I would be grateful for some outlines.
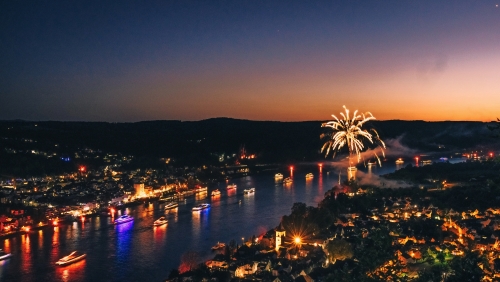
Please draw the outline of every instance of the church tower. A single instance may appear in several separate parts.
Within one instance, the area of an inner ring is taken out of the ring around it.
[[[281,222],[279,226],[276,230],[276,237],[275,239],[276,251],[278,251],[280,246],[284,243],[284,240],[286,232],[282,225],[282,223]]]

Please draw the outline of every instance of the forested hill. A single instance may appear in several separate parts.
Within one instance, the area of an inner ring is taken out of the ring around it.
[[[318,151],[323,143],[318,136],[328,130],[321,127],[322,121],[290,122],[254,121],[225,118],[215,118],[201,121],[149,121],[130,123],[84,122],[62,122],[46,121],[42,122],[22,121],[0,121],[0,135],[3,148],[20,146],[25,143],[15,141],[21,138],[33,139],[38,142],[29,144],[30,149],[48,150],[53,148],[54,144],[59,144],[69,153],[76,148],[88,147],[108,152],[119,152],[140,157],[172,157],[184,162],[203,162],[216,159],[214,153],[237,153],[243,144],[247,152],[257,154],[261,162],[277,162],[315,160],[324,158]],[[401,143],[411,148],[428,151],[449,150],[493,145],[498,140],[491,138],[485,122],[435,122],[390,120],[392,121],[374,121],[368,124],[376,129],[384,140],[400,138]]]

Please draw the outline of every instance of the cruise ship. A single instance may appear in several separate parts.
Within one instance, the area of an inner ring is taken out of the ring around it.
[[[159,219],[155,220],[153,225],[156,226],[160,226],[165,224],[169,222],[168,221],[164,216],[160,217]]]
[[[115,224],[120,224],[132,221],[133,219],[134,221],[134,218],[128,215],[123,215],[121,216],[114,221]]]
[[[7,253],[1,249],[0,250],[0,261],[3,260],[10,258],[12,255],[11,253]]]
[[[211,196],[218,196],[222,193],[217,189],[215,190],[213,190],[211,194]]]
[[[204,210],[210,208],[210,204],[206,203],[204,203],[199,205],[198,205],[192,208],[192,211],[199,211]]]
[[[313,173],[310,173],[306,174],[305,178],[306,176],[306,179],[311,178],[315,177],[314,176]]]
[[[227,190],[236,189],[237,187],[237,185],[235,184],[231,184],[227,186]]]
[[[275,180],[279,180],[283,179],[283,175],[284,174],[278,173],[276,174],[275,175]]]
[[[255,192],[255,188],[251,188],[247,189],[244,189],[244,194],[250,194]]]
[[[87,254],[83,254],[76,251],[75,251],[71,253],[71,254],[60,259],[56,262],[56,265],[63,266],[71,264],[79,261],[85,258]]]
[[[164,208],[165,210],[172,209],[178,207],[178,203],[176,202],[170,202],[166,203],[166,204]]]

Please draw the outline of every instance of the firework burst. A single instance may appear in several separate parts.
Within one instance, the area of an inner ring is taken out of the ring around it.
[[[381,148],[382,155],[384,155],[385,143],[380,138],[376,130],[374,129],[363,129],[363,125],[367,122],[376,118],[369,112],[358,114],[357,109],[351,117],[348,109],[344,106],[345,113],[340,113],[342,119],[337,118],[337,116],[333,115],[331,116],[336,120],[327,122],[322,124],[322,127],[329,127],[333,129],[333,133],[322,134],[320,138],[328,138],[321,149],[322,153],[326,151],[325,156],[328,156],[331,151],[333,152],[333,156],[334,158],[336,153],[346,145],[349,151],[349,161],[351,166],[351,156],[356,154],[358,163],[361,158],[361,153],[366,146],[363,141],[368,141],[370,145],[375,145]],[[380,166],[381,164],[380,159],[376,153],[374,154]]]

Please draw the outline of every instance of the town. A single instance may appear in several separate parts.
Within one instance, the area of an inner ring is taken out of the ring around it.
[[[489,204],[498,202],[500,195],[497,187],[480,188],[476,186],[435,189],[399,189],[392,191],[375,188],[354,188],[355,182],[337,185],[327,192],[318,208],[308,207],[302,203],[293,204],[291,215],[284,216],[279,226],[258,237],[253,237],[240,246],[232,242],[226,246],[211,260],[202,265],[198,265],[185,258],[180,269],[185,272],[180,274],[174,271],[168,281],[209,281],[215,277],[221,281],[228,281],[232,278],[238,278],[242,281],[351,281],[355,278],[364,281],[437,281],[443,277],[463,279],[476,275],[474,281],[496,281],[500,276],[500,210],[498,205],[486,208]],[[476,198],[494,196],[492,200],[481,208],[470,210],[466,206],[451,208],[448,203],[441,207],[435,203],[444,197],[455,193],[467,197],[479,193]],[[371,205],[358,205],[368,201]],[[463,269],[456,269],[458,264]]]

